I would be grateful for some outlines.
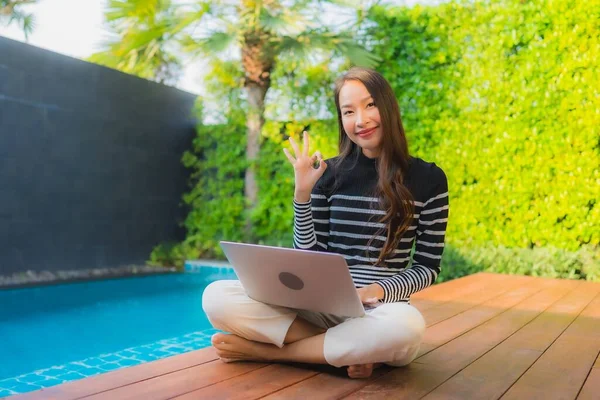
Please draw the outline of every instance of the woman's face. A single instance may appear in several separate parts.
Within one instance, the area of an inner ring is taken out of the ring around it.
[[[382,132],[380,116],[378,108],[369,92],[362,82],[355,80],[349,80],[344,83],[339,93],[339,102],[341,111],[343,128],[349,139],[361,148],[364,155],[370,158],[377,157],[380,152],[380,148],[382,141]]]

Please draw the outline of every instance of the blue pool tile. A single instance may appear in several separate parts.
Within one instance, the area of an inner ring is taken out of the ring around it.
[[[82,370],[89,368],[86,363],[80,362],[74,362],[69,364],[69,371],[72,371],[79,372]]]
[[[12,388],[10,389],[18,393],[22,393],[41,389],[42,387],[41,385],[22,383]]]
[[[2,396],[2,397],[14,395],[19,393],[20,392],[11,391],[13,390],[4,389],[0,387],[0,396]]]
[[[64,383],[66,381],[64,380],[53,378],[48,378],[48,379],[38,382],[38,384],[44,387],[49,387]]]
[[[77,380],[80,379],[85,378],[85,375],[81,374],[77,372],[69,372],[67,373],[56,377],[57,379],[61,379],[65,381]]]
[[[118,364],[123,367],[125,367],[137,365],[141,363],[141,361],[132,359],[124,359],[120,361],[119,360]]]
[[[98,368],[92,367],[91,368],[87,368],[83,370],[78,371],[78,372],[87,377],[96,375],[102,373],[106,372]]]
[[[184,346],[182,345],[170,345],[172,346],[167,346],[160,350],[167,352],[177,353],[178,354],[183,352],[182,350]]]
[[[51,378],[55,378],[68,372],[69,371],[63,370],[45,370],[42,372],[44,376]]]
[[[95,357],[91,357],[93,358],[88,358],[82,361],[86,366],[96,367],[105,363],[102,359]]]
[[[163,344],[156,342],[158,343],[151,344],[153,345],[144,346],[144,349],[151,350],[158,350],[163,348],[164,346]]]
[[[42,381],[46,379],[46,376],[42,375],[40,375],[37,373],[30,373],[32,374],[27,374],[19,377],[17,378],[20,382],[25,383],[35,383],[39,381]]]
[[[150,361],[154,361],[161,358],[162,357],[157,356],[153,354],[147,354],[143,356],[144,361],[148,362]]]
[[[117,362],[123,359],[120,357],[116,355],[112,354],[114,355],[101,355],[100,358],[105,362],[111,363],[112,362]]]
[[[115,363],[107,363],[105,364],[100,366],[99,368],[105,371],[110,371],[115,370],[121,368],[121,367],[119,364]]]
[[[69,381],[77,380],[114,370],[164,358],[210,346],[210,337],[219,330],[211,329],[207,331],[189,333],[180,337],[162,340],[157,342],[132,348],[127,348],[115,353],[108,353],[59,366],[43,369],[8,379],[0,380],[0,389],[4,396],[26,392],[52,386]]]
[[[12,378],[8,379],[0,380],[0,388],[9,389],[11,389],[16,386],[22,383],[18,380],[14,378]]]
[[[154,356],[161,358],[159,357],[165,357],[173,354],[173,353],[162,351],[164,350],[158,350],[154,351],[149,355]]]
[[[62,366],[60,367],[54,367],[41,370],[38,372],[43,372],[45,376],[46,375],[58,375],[63,374],[69,371],[69,370],[64,367],[66,366]]]
[[[141,353],[139,351],[135,351],[131,349],[129,349],[127,350],[121,351],[115,354],[122,357],[132,358]]]

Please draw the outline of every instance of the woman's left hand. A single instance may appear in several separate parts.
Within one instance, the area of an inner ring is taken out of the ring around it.
[[[374,304],[380,301],[384,296],[384,292],[382,287],[375,283],[368,286],[361,288],[357,289],[358,294],[360,299],[363,304]]]

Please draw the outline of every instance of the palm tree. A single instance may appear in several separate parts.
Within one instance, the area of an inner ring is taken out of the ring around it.
[[[264,124],[265,97],[271,85],[271,74],[279,57],[293,57],[303,60],[310,60],[318,52],[336,53],[347,57],[353,64],[373,66],[380,60],[358,44],[349,31],[334,32],[318,22],[320,7],[325,3],[350,3],[343,0],[228,0],[201,1],[193,4],[172,4],[170,0],[111,0],[106,15],[122,40],[113,43],[107,52],[112,56],[127,60],[125,72],[131,72],[140,66],[158,65],[163,62],[159,55],[169,45],[178,43],[186,54],[212,58],[228,54],[234,49],[238,52],[244,74],[243,86],[248,105],[246,122],[247,136],[246,158],[249,163],[245,176],[245,194],[250,213],[258,197],[254,166],[259,153],[261,131]],[[252,229],[247,222],[247,235]]]
[[[7,25],[9,25],[14,22],[20,24],[27,41],[34,28],[35,24],[34,16],[32,14],[22,11],[22,5],[33,4],[37,2],[37,0],[0,0],[0,23]]]
[[[179,59],[169,47],[173,45],[172,36],[180,31],[175,26],[177,18],[173,13],[176,9],[169,0],[110,0],[104,14],[108,25],[112,32],[111,38],[104,43],[106,50],[89,56],[88,61],[114,68],[147,79],[167,84],[174,84],[182,68]]]

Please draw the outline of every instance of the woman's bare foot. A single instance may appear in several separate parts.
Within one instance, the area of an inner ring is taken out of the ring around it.
[[[218,333],[212,336],[211,341],[213,346],[216,350],[217,354],[223,362],[250,361],[255,361],[264,362],[285,360],[286,358],[278,357],[283,349],[278,348],[277,346],[248,340],[233,334],[228,334]],[[347,368],[349,378],[367,378],[371,376],[374,369],[378,368],[381,363],[372,364],[352,365]],[[292,359],[291,361],[323,363],[324,360],[314,360]],[[285,346],[293,346],[293,344]]]
[[[373,370],[381,366],[381,363],[377,363],[375,364],[370,364],[352,365],[347,368],[348,376],[351,378],[355,378],[360,379],[369,378],[372,374]]]
[[[225,362],[246,361],[268,361],[272,360],[271,355],[274,349],[278,349],[276,346],[268,344],[251,341],[232,334],[217,333],[211,337],[212,344],[221,360]]]

